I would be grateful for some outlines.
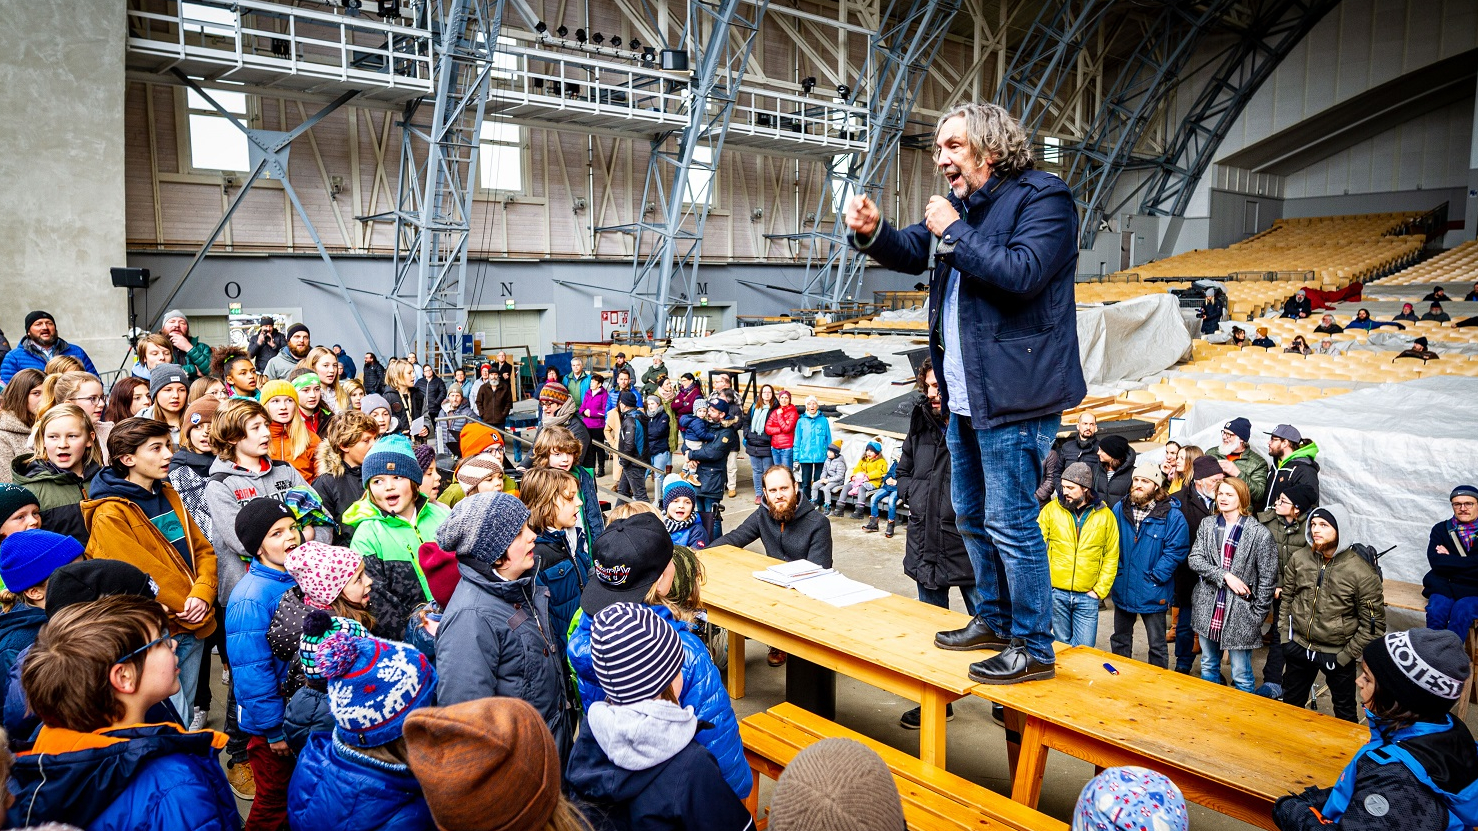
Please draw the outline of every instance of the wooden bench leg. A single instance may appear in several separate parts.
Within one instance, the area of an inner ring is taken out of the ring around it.
[[[945,768],[946,744],[946,716],[948,703],[940,690],[926,687],[920,703],[920,736],[919,757],[921,761],[941,768]]]
[[[750,794],[744,799],[744,805],[751,815],[758,823],[759,819],[759,772],[752,769],[752,786]]]
[[[1021,747],[1021,735],[1025,728],[1027,718],[1020,712],[1006,707],[1003,714],[1008,762],[1008,774],[1014,780],[1016,770]]]
[[[1044,743],[1044,723],[1038,718],[1028,718],[1022,737],[1021,746],[1014,777],[1011,798],[1015,801],[1033,809],[1037,808],[1048,750]]]
[[[744,698],[745,692],[745,636],[729,629],[728,634],[728,673],[727,684],[730,697],[735,700]]]

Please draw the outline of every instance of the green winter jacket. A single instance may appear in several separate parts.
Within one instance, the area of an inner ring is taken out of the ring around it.
[[[1306,536],[1307,515],[1301,515],[1296,523],[1288,525],[1274,511],[1270,510],[1257,514],[1257,518],[1268,530],[1278,548],[1280,581],[1284,570],[1293,554],[1302,549],[1309,547]]]
[[[373,581],[370,594],[370,611],[377,620],[372,632],[381,638],[404,641],[406,624],[414,608],[433,598],[418,558],[418,550],[423,543],[435,541],[437,529],[452,511],[444,505],[417,493],[418,514],[414,525],[399,516],[386,515],[366,495],[345,510],[342,523],[354,529],[349,547],[365,557],[365,569]]]
[[[1282,639],[1320,653],[1336,653],[1339,664],[1343,667],[1360,656],[1367,645],[1386,632],[1382,580],[1378,573],[1351,548],[1344,548],[1327,561],[1307,546],[1292,555],[1282,574],[1282,593],[1278,624]]]
[[[37,462],[33,453],[23,453],[12,461],[13,483],[30,491],[37,499],[42,521],[42,529],[71,536],[86,545],[89,535],[81,514],[80,503],[88,498],[87,485],[100,468],[94,463],[87,464],[81,477],[43,461]]]
[[[198,337],[187,337],[192,347],[188,352],[183,352],[177,348],[171,347],[172,361],[186,371],[188,377],[191,382],[200,377],[211,375],[211,347],[201,342]]]
[[[1249,488],[1252,503],[1253,507],[1264,504],[1269,474],[1269,465],[1263,457],[1248,447],[1233,463],[1240,472],[1240,477]],[[1205,454],[1217,460],[1227,460],[1218,446]]]

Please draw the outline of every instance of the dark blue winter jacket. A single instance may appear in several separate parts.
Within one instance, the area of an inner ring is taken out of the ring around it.
[[[82,363],[84,370],[94,375],[99,374],[86,352],[79,347],[58,338],[50,352],[44,352],[27,336],[22,339],[17,347],[6,353],[0,364],[0,385],[8,384],[13,376],[23,369],[32,368],[43,372],[47,363],[54,358],[64,356],[74,357]]]
[[[21,684],[21,674],[25,659],[34,644],[31,644],[18,652],[5,679],[6,685],[3,708],[3,725],[8,737],[11,750],[17,753],[29,749],[42,725],[38,716],[31,712]],[[150,724],[174,724],[184,727],[184,723],[169,699],[165,699],[147,710],[145,721]]]
[[[703,642],[690,625],[677,620],[666,606],[647,606],[650,610],[666,620],[678,631],[684,649],[683,682],[680,705],[693,708],[698,720],[714,726],[698,731],[695,740],[710,751],[717,761],[726,781],[740,798],[748,797],[753,781],[745,757],[732,704],[719,672]],[[590,649],[591,619],[582,613],[570,637],[567,652],[570,664],[575,673],[583,708],[588,711],[593,703],[604,700],[605,694],[594,672]]]
[[[284,593],[296,584],[291,575],[267,567],[253,559],[246,574],[231,593],[225,612],[226,644],[231,670],[231,681],[236,697],[240,729],[246,733],[263,737],[274,743],[285,739],[283,724],[285,703],[281,688],[288,675],[289,665],[273,655],[267,639],[267,631]]]
[[[378,761],[347,746],[330,733],[317,733],[312,736],[297,761],[287,792],[289,826],[295,829],[352,829],[359,831],[434,831],[435,827],[418,781],[406,766]]]
[[[30,647],[35,641],[40,628],[47,621],[45,610],[20,601],[9,613],[0,615],[0,677],[8,677],[11,669],[15,664],[18,654]]]
[[[286,704],[284,714],[284,732],[290,748],[296,753],[300,753],[314,734],[328,734],[334,729],[335,723],[325,690],[316,688],[310,684],[296,690]]]
[[[686,546],[695,550],[699,550],[706,547],[709,541],[707,531],[701,521],[695,521],[688,527],[676,532],[668,532],[675,546]]]
[[[226,735],[207,731],[185,733],[176,725],[140,725],[89,733],[44,728],[37,740],[37,752],[19,755],[11,772],[10,789],[15,798],[7,817],[9,828],[56,822],[96,831],[232,831],[241,827],[241,819],[217,755]]]
[[[560,650],[564,650],[572,621],[580,608],[581,596],[589,574],[589,565],[585,559],[570,550],[567,534],[562,530],[543,532],[536,537],[534,550],[539,570],[535,583],[549,589],[549,612],[550,624]]]
[[[1132,507],[1128,499],[1121,500],[1111,509],[1118,522],[1120,557],[1117,576],[1110,594],[1116,608],[1133,614],[1151,614],[1167,611],[1173,600],[1175,570],[1187,558],[1190,545],[1188,526],[1178,500],[1167,498],[1159,501],[1136,531],[1130,518]]]
[[[929,302],[930,354],[935,368],[944,367],[941,316],[950,271],[959,270],[958,331],[974,426],[978,429],[1053,415],[1078,404],[1086,394],[1077,338],[1074,280],[1077,263],[1078,219],[1071,192],[1063,181],[1050,173],[1028,170],[1005,178],[993,177],[962,202],[951,193],[947,198],[961,216],[937,239],[922,222],[900,229],[882,221],[871,238],[853,242],[884,267],[914,275],[934,266]],[[940,394],[948,402],[948,390],[940,371]]]

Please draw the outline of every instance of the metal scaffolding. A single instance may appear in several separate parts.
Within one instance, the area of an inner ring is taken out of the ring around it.
[[[621,229],[635,233],[629,338],[662,338],[691,331],[704,229],[723,145],[768,0],[691,0],[679,45],[691,43],[695,67],[683,104],[686,123],[681,129],[659,133],[653,138],[642,195],[643,219]],[[687,306],[682,324],[673,332],[668,322],[673,306],[680,304]]]
[[[833,156],[826,168],[826,181],[813,214],[816,224],[813,231],[770,237],[809,241],[807,267],[800,293],[805,307],[838,309],[859,292],[867,257],[848,246],[843,204],[854,195],[867,194],[879,203],[897,156],[898,147],[922,83],[960,5],[960,0],[891,0],[880,17],[880,28],[869,37],[867,61],[846,97],[849,104],[865,96],[867,103],[866,121],[837,124],[838,131],[847,134],[864,133],[867,143],[866,150]],[[821,229],[822,216],[835,215],[829,228]]]
[[[481,131],[490,76],[495,66],[493,55],[502,23],[504,0],[452,0],[429,4],[427,27],[441,35],[433,62],[434,100],[416,99],[407,105],[402,126],[398,206],[395,215],[394,283],[389,296],[393,304],[399,343],[441,371],[449,373],[461,365],[467,318],[467,251]],[[416,122],[428,103],[431,109],[430,124]]]
[[[1083,53],[1089,41],[1101,28],[1111,4],[1110,0],[1062,0],[1056,3],[1044,3],[1000,81],[995,100],[1018,118],[1030,137],[1034,140],[1055,106],[1061,106],[1061,90],[1077,69],[1079,55]]]

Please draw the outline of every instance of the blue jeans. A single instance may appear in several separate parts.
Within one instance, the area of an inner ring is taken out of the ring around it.
[[[879,516],[880,504],[887,499],[888,519],[889,523],[896,521],[896,510],[898,498],[897,486],[889,486],[885,486],[873,494],[869,499],[870,513],[873,518]]]
[[[772,447],[771,452],[772,462],[772,466],[781,466],[793,470],[794,448],[789,448],[781,449]]]
[[[1042,474],[1043,464],[1061,422],[1059,414],[980,430],[974,429],[969,419],[951,414],[946,439],[952,460],[951,493],[957,524],[973,566],[980,598],[980,616],[999,635],[1022,640],[1029,654],[1040,663],[1053,663],[1051,589],[1046,547],[1037,519],[1039,508],[1034,495]]]
[[[1251,693],[1255,692],[1255,681],[1250,650],[1235,649],[1223,650],[1218,642],[1202,637],[1200,640],[1202,649],[1201,662],[1201,675],[1204,680],[1218,684],[1222,682],[1221,669],[1222,656],[1224,651],[1230,659],[1233,686],[1240,691]]]
[[[1426,627],[1432,629],[1449,629],[1465,640],[1475,619],[1478,619],[1478,597],[1456,599],[1434,593],[1429,597],[1426,609]]]
[[[1073,592],[1053,588],[1051,592],[1052,598],[1052,627],[1055,640],[1074,646],[1095,646],[1098,623],[1099,600],[1089,596],[1087,592]]]
[[[652,456],[649,463],[657,470],[651,474],[657,484],[653,491],[656,501],[660,503],[661,499],[664,476],[663,472],[667,466],[671,464],[672,454],[667,450]]]
[[[949,609],[949,587],[938,589],[928,588],[921,584],[916,584],[920,601],[945,609]],[[977,593],[974,586],[960,586],[959,589],[962,596],[967,613],[973,616],[977,610]]]
[[[753,483],[756,496],[761,496],[764,492],[763,478],[764,474],[772,464],[772,456],[768,455],[758,456],[750,454],[749,458],[752,468]]]
[[[169,698],[184,721],[187,728],[192,717],[195,697],[199,680],[199,669],[205,645],[191,633],[182,633],[172,636],[177,645],[175,651],[179,672],[180,690]]]
[[[1181,606],[1179,613],[1175,634],[1176,669],[1189,669],[1193,666],[1195,633],[1193,626],[1193,615],[1190,606]]]

